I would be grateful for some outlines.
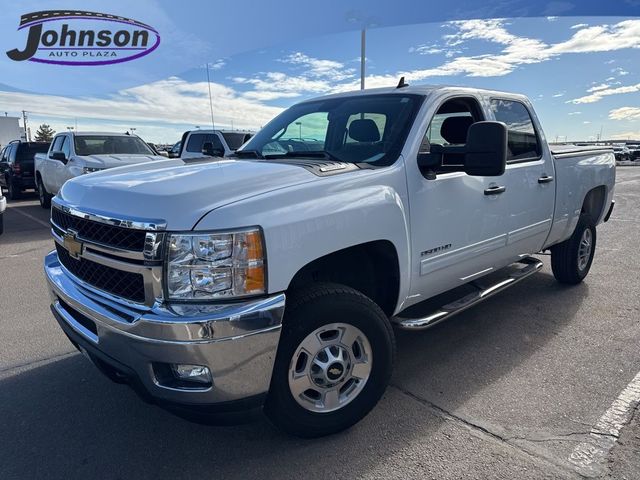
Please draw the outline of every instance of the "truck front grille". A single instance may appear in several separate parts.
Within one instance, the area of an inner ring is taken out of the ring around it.
[[[124,271],[116,269],[82,258],[78,260],[71,257],[66,249],[57,243],[55,243],[59,261],[68,271],[79,279],[88,284],[99,289],[116,296],[140,303],[145,302],[145,296],[144,279],[142,274]]]
[[[65,231],[71,229],[75,231],[81,239],[117,248],[143,252],[145,244],[146,231],[120,227],[94,221],[69,214],[54,206],[51,212],[51,218],[53,223]]]

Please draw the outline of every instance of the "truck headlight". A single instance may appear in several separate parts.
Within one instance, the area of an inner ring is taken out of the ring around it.
[[[168,242],[168,260],[166,278],[167,292],[169,300],[201,300],[240,297],[265,293],[265,263],[262,232],[257,228],[234,231],[214,233],[170,234]]]
[[[102,170],[105,168],[91,167],[83,167],[82,172],[84,173],[82,174],[87,174],[97,172]]]

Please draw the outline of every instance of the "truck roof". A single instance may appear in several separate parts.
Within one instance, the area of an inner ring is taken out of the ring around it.
[[[203,133],[208,134],[216,132],[224,134],[227,133],[250,134],[252,134],[256,132],[249,130],[242,130],[236,129],[232,130],[228,129],[214,129],[216,130],[208,129],[193,129],[195,130],[190,130],[187,132],[192,133]]]
[[[76,136],[97,136],[95,135],[104,136],[129,136],[133,137],[138,135],[134,135],[121,132],[108,132],[92,131],[88,131],[76,132],[70,131],[72,132],[68,132]],[[64,132],[59,132],[62,133],[66,133]]]
[[[361,90],[357,90],[327,95],[306,100],[300,103],[327,99],[375,94],[400,94],[398,95],[408,94],[429,95],[449,91],[459,93],[479,93],[484,95],[506,97],[514,99],[527,101],[528,99],[525,95],[508,92],[467,87],[452,85],[409,85],[401,88],[393,87],[376,88]]]

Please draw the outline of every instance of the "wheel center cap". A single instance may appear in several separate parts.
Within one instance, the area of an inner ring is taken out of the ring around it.
[[[328,367],[327,372],[327,376],[329,380],[334,381],[338,380],[343,374],[344,372],[344,368],[342,364],[335,362]]]

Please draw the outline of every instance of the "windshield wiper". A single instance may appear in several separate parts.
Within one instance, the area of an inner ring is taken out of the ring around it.
[[[236,150],[232,156],[234,156],[240,158],[251,158],[264,159],[265,157],[257,150]]]

